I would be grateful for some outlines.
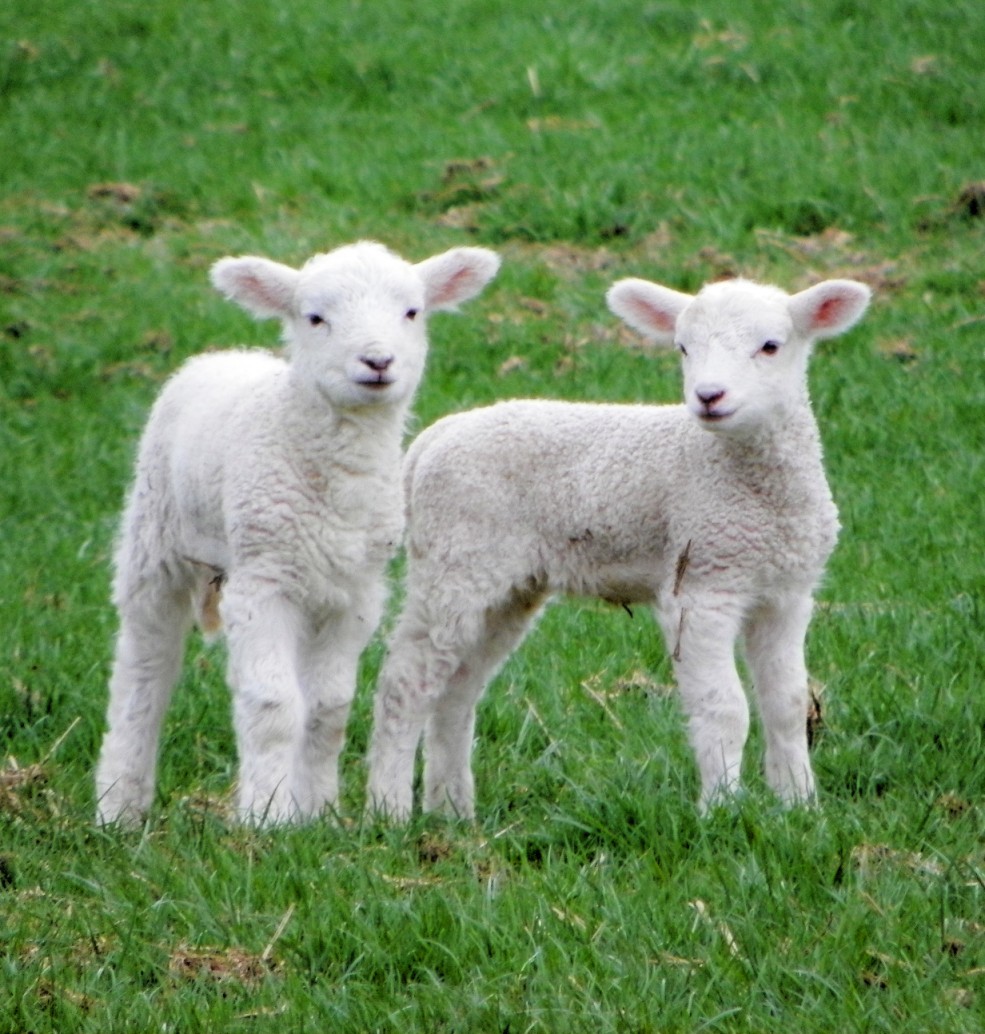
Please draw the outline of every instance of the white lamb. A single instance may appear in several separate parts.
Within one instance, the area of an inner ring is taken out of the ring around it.
[[[276,822],[314,814],[337,800],[338,762],[360,654],[378,625],[385,596],[385,566],[399,544],[404,526],[399,472],[405,418],[426,361],[426,316],[476,295],[498,270],[499,257],[485,249],[457,248],[413,265],[376,243],[360,242],[312,258],[299,270],[259,257],[224,258],[213,266],[210,279],[219,291],[257,317],[282,319],[287,359],[262,351],[226,351],[194,357],[165,385],[144,431],[115,556],[114,598],[120,617],[105,736],[96,776],[99,821],[137,822],[151,804],[161,722],[182,663],[184,641],[195,617],[208,633],[225,627],[239,756],[238,809],[243,820]]]
[[[765,770],[769,784],[786,803],[810,799],[815,791],[806,738],[807,680],[803,646],[816,588],[840,527],[824,473],[817,426],[809,402],[806,371],[812,342],[844,332],[860,318],[870,301],[866,285],[833,279],[796,294],[742,280],[712,284],[693,297],[640,279],[626,279],[608,291],[608,305],[631,326],[681,350],[686,404],[669,406],[571,404],[551,401],[512,401],[444,418],[416,438],[404,464],[408,558],[406,601],[380,675],[369,756],[368,806],[398,819],[411,811],[413,765],[419,738],[424,734],[424,808],[474,815],[474,786],[470,758],[477,700],[499,666],[520,641],[550,593],[594,596],[619,604],[652,604],[669,648],[700,775],[702,808],[736,790],[750,713],[736,667],[735,643],[743,639],[766,734]]]

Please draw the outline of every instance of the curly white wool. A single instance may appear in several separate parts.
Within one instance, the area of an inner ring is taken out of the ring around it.
[[[282,320],[287,358],[256,350],[225,351],[192,358],[164,386],[144,431],[115,555],[114,600],[121,619],[111,680],[107,730],[96,774],[98,820],[138,822],[152,801],[161,722],[182,663],[184,641],[195,617],[206,631],[226,630],[240,764],[237,806],[243,819],[279,821],[313,814],[337,801],[339,757],[360,654],[377,626],[385,597],[385,566],[402,539],[403,513],[400,486],[401,443],[407,411],[425,365],[427,316],[476,295],[498,270],[499,257],[484,249],[458,248],[413,265],[375,242],[358,242],[312,258],[299,270],[259,257],[225,258],[214,265],[211,276],[216,289],[257,317]]]
[[[857,281],[830,280],[796,294],[742,280],[709,285],[693,297],[641,280],[618,281],[608,292],[609,307],[634,327],[682,351],[685,403],[677,406],[627,406],[515,400],[445,418],[418,436],[404,465],[408,556],[406,600],[379,680],[369,757],[368,806],[401,819],[411,811],[413,762],[420,737],[425,738],[424,808],[474,814],[474,789],[470,758],[477,700],[500,665],[520,641],[550,594],[560,592],[652,605],[670,651],[700,775],[702,808],[736,789],[750,713],[735,663],[736,641],[743,640],[765,730],[765,772],[770,785],[787,803],[811,798],[815,789],[806,740],[807,682],[803,648],[815,589],[838,534],[837,514],[824,473],[818,431],[807,392],[807,363],[813,341],[848,330],[866,310],[871,292]]]

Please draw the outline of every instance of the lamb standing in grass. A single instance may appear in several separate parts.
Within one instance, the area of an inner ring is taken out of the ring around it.
[[[694,297],[640,279],[626,279],[609,289],[608,305],[631,326],[681,350],[686,404],[673,406],[627,406],[517,400],[445,418],[424,432],[410,448],[403,470],[409,517],[407,599],[380,677],[370,751],[368,805],[400,819],[411,810],[413,764],[419,737],[424,736],[424,807],[472,817],[475,799],[470,757],[477,700],[499,666],[519,642],[551,592],[600,597],[616,604],[652,604],[670,651],[700,775],[702,808],[736,789],[750,713],[735,664],[735,643],[743,639],[766,734],[765,770],[769,784],[786,803],[812,798],[815,789],[806,740],[807,682],[803,645],[815,590],[838,533],[837,513],[825,479],[818,430],[809,402],[806,369],[813,341],[843,333],[863,315],[871,292],[857,281],[831,280],[794,295],[743,280],[708,285]]]
[[[243,819],[280,821],[314,814],[337,799],[339,757],[360,654],[377,626],[385,595],[384,568],[400,541],[403,523],[400,483],[401,443],[408,408],[425,364],[427,314],[450,308],[478,293],[497,271],[499,258],[485,249],[456,248],[413,266],[378,244],[363,241],[311,259],[299,270],[257,257],[223,258],[211,270],[215,288],[257,317],[283,320],[288,359],[260,351],[228,351],[194,357],[169,381],[155,405],[144,433],[116,552],[114,598],[120,617],[105,739],[96,776],[99,821],[136,822],[151,804],[161,722],[182,662],[184,640],[195,617],[207,632],[225,626],[240,762],[238,802]]]

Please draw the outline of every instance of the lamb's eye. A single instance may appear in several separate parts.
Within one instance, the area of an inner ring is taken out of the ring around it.
[[[676,345],[677,348],[683,356],[687,356],[687,351],[683,343],[678,342]]]
[[[406,311],[405,316],[407,320],[412,321],[417,317],[418,313],[418,309],[414,308],[411,308]]]
[[[780,345],[778,341],[769,340],[764,343],[761,348],[761,353],[768,355],[774,355],[779,351]]]
[[[324,318],[317,314],[310,314],[307,318],[310,325],[314,327],[319,326],[325,324]]]

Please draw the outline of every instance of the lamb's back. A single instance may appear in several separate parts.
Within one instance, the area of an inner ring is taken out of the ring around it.
[[[508,402],[444,418],[422,434],[412,446],[405,469],[412,552],[440,563],[465,565],[495,556],[503,566],[526,570],[546,588],[597,595],[625,602],[651,598],[677,578],[684,552],[692,583],[766,591],[790,576],[807,583],[817,578],[834,543],[837,521],[820,464],[820,451],[808,426],[804,442],[795,441],[779,456],[761,442],[743,447],[699,427],[683,406],[573,404],[532,400]]]

